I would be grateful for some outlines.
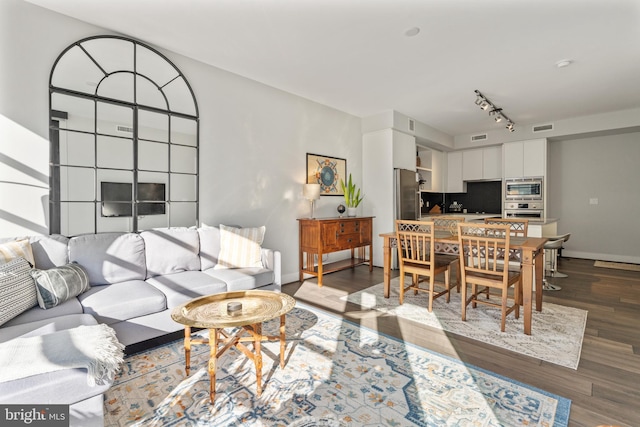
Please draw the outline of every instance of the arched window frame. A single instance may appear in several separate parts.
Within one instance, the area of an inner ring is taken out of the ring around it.
[[[77,41],[66,48],[57,58],[52,68],[49,83],[50,117],[50,170],[49,225],[50,233],[71,235],[89,232],[114,231],[134,231],[161,226],[184,226],[199,225],[199,114],[194,92],[182,72],[159,51],[137,40],[120,36],[94,36]],[[105,215],[105,202],[101,189],[106,176],[117,176],[113,180],[123,184],[130,183],[131,200],[124,202],[107,202],[112,206],[130,205],[128,213],[120,217]],[[92,103],[93,124],[86,129],[69,127],[64,124],[71,114],[58,108],[60,98],[67,102]],[[86,140],[91,140],[94,160],[73,164],[71,146],[67,147],[65,159],[61,158],[61,133]],[[131,112],[131,121],[122,129],[131,133],[125,136],[101,131],[99,117],[110,109]],[[102,88],[125,76],[131,76],[131,90],[124,96],[100,93]],[[123,154],[124,166],[108,164],[103,153],[111,151],[107,157],[118,157],[117,148],[112,150],[106,141],[114,143],[114,147],[131,146],[131,160]],[[160,152],[166,151],[166,161],[160,166],[152,164],[151,156],[145,156],[144,147],[161,147]],[[153,185],[164,190],[164,199],[144,200],[144,185]],[[159,135],[166,133],[157,140],[144,124],[150,124],[157,119],[161,122],[166,118],[166,127],[157,131]],[[117,50],[121,47],[125,56],[132,51],[131,66],[118,66],[120,59]],[[72,187],[81,181],[86,190],[78,199],[67,187]],[[74,73],[73,60],[84,64],[86,75],[69,76]],[[92,199],[86,180],[71,178],[93,176],[93,195]],[[162,182],[153,184],[143,182],[159,175]],[[188,129],[188,138],[177,136],[183,127]],[[110,48],[101,52],[96,48],[106,43]],[[92,210],[92,220],[86,218]],[[82,225],[76,225],[79,217]]]

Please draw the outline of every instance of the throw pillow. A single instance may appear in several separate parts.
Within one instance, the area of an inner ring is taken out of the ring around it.
[[[0,326],[27,310],[37,305],[37,300],[36,291],[33,279],[30,274],[32,267],[27,260],[21,257],[17,257],[7,263],[0,265]]]
[[[31,245],[28,240],[20,240],[8,242],[0,245],[0,264],[8,262],[18,257],[22,257],[32,264],[32,267],[35,263]]]
[[[71,263],[64,266],[56,267],[46,270],[32,269],[31,274],[36,283],[37,299],[38,305],[43,309],[48,309],[56,306],[86,291],[90,288],[88,275],[84,268],[76,263]]]
[[[264,226],[253,228],[238,228],[230,227],[220,224],[220,252],[217,263],[214,269],[263,267],[261,259],[261,245],[263,241],[266,227]]]

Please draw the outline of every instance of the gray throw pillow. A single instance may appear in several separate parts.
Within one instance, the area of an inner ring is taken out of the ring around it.
[[[56,267],[46,270],[32,269],[31,274],[36,283],[37,299],[39,306],[43,309],[48,309],[56,306],[86,291],[90,288],[88,275],[84,268],[76,263],[71,263],[64,266]]]
[[[32,266],[27,260],[21,257],[17,257],[4,264],[0,265],[0,326],[27,310],[37,305],[36,290],[33,279],[30,274]]]

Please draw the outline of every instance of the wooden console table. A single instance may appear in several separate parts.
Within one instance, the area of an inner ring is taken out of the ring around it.
[[[370,271],[372,271],[372,252],[373,248],[372,235],[372,227],[373,217],[345,217],[343,218],[308,218],[298,219],[299,223],[299,279],[302,283],[304,273],[318,277],[318,286],[321,287],[323,274],[329,273],[354,267],[368,262]],[[323,265],[322,259],[323,254],[336,252],[351,249],[351,255],[349,259],[341,260]],[[317,255],[317,266],[315,266],[315,255]]]

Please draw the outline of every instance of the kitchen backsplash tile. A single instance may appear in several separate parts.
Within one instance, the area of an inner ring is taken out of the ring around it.
[[[422,212],[427,214],[436,203],[444,208],[444,212],[449,213],[451,211],[449,207],[454,201],[458,204],[462,205],[462,209],[467,209],[469,213],[479,212],[501,214],[502,210],[502,181],[485,181],[481,182],[467,182],[467,193],[422,193],[422,197],[424,202]]]

